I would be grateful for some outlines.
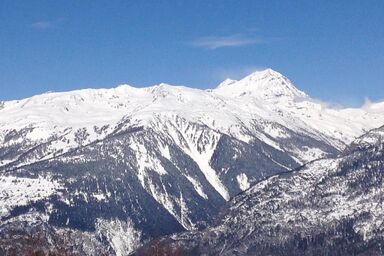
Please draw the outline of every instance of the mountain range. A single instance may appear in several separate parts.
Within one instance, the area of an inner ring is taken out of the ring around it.
[[[143,243],[155,237],[188,231],[173,239],[189,250],[200,250],[205,237],[216,242],[210,250],[232,255],[235,250],[247,254],[268,238],[268,232],[277,232],[281,238],[277,242],[271,238],[264,250],[279,250],[293,239],[290,234],[304,234],[314,235],[313,231],[329,233],[328,225],[344,219],[336,217],[325,218],[337,200],[350,201],[354,193],[349,187],[357,168],[348,169],[348,163],[356,158],[359,164],[371,164],[369,157],[381,136],[380,129],[375,132],[366,133],[384,124],[384,102],[358,108],[343,108],[331,106],[313,98],[296,88],[288,78],[273,70],[267,69],[253,73],[238,81],[227,79],[214,89],[203,90],[164,84],[143,88],[122,85],[112,89],[89,89],[58,93],[47,93],[20,100],[0,102],[0,238],[7,231],[21,227],[36,228],[48,236],[53,233],[64,234],[77,241],[75,248],[85,254],[95,254],[94,247],[103,248],[110,254],[127,255]],[[220,237],[233,235],[233,243],[242,243],[246,232],[255,242],[242,248],[219,244],[228,240]],[[238,230],[235,226],[259,215],[263,216],[236,234],[228,232]],[[322,201],[323,193],[347,193],[348,197],[332,198]],[[369,186],[369,203],[380,198],[371,190],[382,191],[382,187]],[[293,208],[307,211],[299,222]],[[314,212],[312,199],[319,204],[322,213]],[[218,237],[212,238],[201,230],[212,230]],[[327,185],[315,191],[309,190],[319,187],[319,178]],[[283,203],[291,196],[294,207]],[[374,168],[367,179],[381,172]],[[339,171],[349,178],[337,180]],[[291,220],[303,226],[286,225]],[[216,227],[220,208],[221,223]],[[345,203],[346,213],[352,208]],[[339,192],[329,191],[338,186]],[[214,231],[219,227],[223,234]],[[316,222],[324,219],[324,225]]]

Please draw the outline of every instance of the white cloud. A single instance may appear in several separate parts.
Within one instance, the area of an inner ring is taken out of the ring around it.
[[[373,101],[367,97],[365,97],[364,102],[362,106],[362,108],[366,111],[370,112],[371,113],[381,113],[382,110],[384,105],[384,99],[382,100]]]
[[[30,23],[30,27],[34,28],[35,29],[42,30],[54,28],[55,26],[54,22],[48,21],[39,21],[35,22],[31,24]]]
[[[240,34],[232,34],[234,35],[222,36],[211,36],[198,38],[189,43],[193,46],[196,47],[203,48],[213,50],[220,48],[227,47],[237,47],[246,45],[259,44],[263,42],[260,38],[253,37],[247,36]]]

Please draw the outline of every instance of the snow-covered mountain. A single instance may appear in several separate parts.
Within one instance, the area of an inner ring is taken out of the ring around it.
[[[13,221],[42,219],[58,229],[70,230],[94,235],[99,242],[109,244],[115,253],[121,255],[134,248],[139,242],[157,235],[168,234],[178,231],[199,229],[211,223],[218,211],[230,198],[247,189],[253,184],[270,176],[290,170],[317,158],[336,155],[348,144],[366,131],[384,124],[384,104],[375,104],[359,109],[335,109],[311,98],[296,88],[286,77],[275,71],[268,69],[252,74],[238,81],[226,80],[215,89],[205,90],[162,84],[146,88],[136,88],[126,85],[111,89],[90,89],[59,93],[48,93],[17,101],[4,101],[0,105],[0,222],[5,225]],[[124,244],[127,232],[135,235],[131,245]]]
[[[329,108],[300,91],[284,76],[274,70],[268,69],[251,74],[239,81],[226,80],[213,90],[202,90],[162,84],[146,88],[137,88],[126,85],[111,89],[89,89],[60,93],[48,93],[21,100],[2,102],[0,109],[0,139],[9,144],[17,141],[7,141],[13,132],[22,131],[19,137],[34,142],[47,142],[53,136],[59,137],[64,136],[66,141],[50,142],[50,151],[40,156],[38,160],[50,158],[56,152],[65,152],[72,148],[99,140],[114,132],[118,125],[130,121],[127,125],[146,126],[154,126],[158,124],[158,119],[174,122],[179,117],[189,122],[204,125],[215,131],[226,134],[246,143],[255,136],[277,149],[287,150],[301,162],[317,158],[327,151],[320,152],[316,147],[308,147],[307,152],[301,148],[286,148],[278,141],[289,136],[287,129],[324,141],[338,149],[342,148],[356,137],[373,128],[380,126],[383,120],[384,103],[371,105],[363,109],[341,109]],[[1,166],[15,162],[17,155],[0,161]],[[82,132],[88,135],[84,140],[76,139]],[[30,159],[26,164],[38,159]]]
[[[217,224],[202,231],[193,231],[174,235],[162,240],[159,248],[168,248],[169,252],[177,248],[182,250],[185,255],[368,255],[384,255],[384,126],[354,141],[351,147],[339,157],[319,160],[307,164],[299,169],[272,177],[260,182],[231,200]],[[149,245],[138,252],[151,250]]]

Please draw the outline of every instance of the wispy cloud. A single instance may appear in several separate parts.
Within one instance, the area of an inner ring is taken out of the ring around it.
[[[213,36],[201,37],[194,40],[189,43],[192,46],[206,49],[213,50],[220,48],[227,47],[238,47],[247,45],[258,44],[263,43],[263,40],[259,38],[251,36],[249,36],[241,34],[232,34],[234,35],[220,36]]]
[[[55,26],[56,26],[54,22],[50,21],[36,21],[38,22],[31,23],[30,26],[31,27],[35,29],[41,30],[52,29],[50,28],[55,28]]]
[[[367,97],[365,97],[364,102],[364,104],[362,106],[363,109],[369,112],[374,113],[380,113],[380,112],[382,108],[377,106],[381,105],[380,106],[383,104],[384,100],[384,99],[379,100],[375,101],[373,101]]]

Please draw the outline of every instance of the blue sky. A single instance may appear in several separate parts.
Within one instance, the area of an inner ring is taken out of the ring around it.
[[[146,86],[162,82],[202,88],[212,88],[226,77],[239,78],[254,70],[270,67],[282,73],[292,80],[298,87],[314,97],[325,101],[358,107],[366,97],[374,101],[384,99],[384,0],[353,1],[273,1],[231,1],[227,0],[209,1],[191,0],[177,1],[147,0],[143,1],[91,0],[35,0],[1,0],[0,5],[0,99],[12,99],[21,98],[48,91],[65,91],[80,88],[113,87],[124,82],[136,86]]]

